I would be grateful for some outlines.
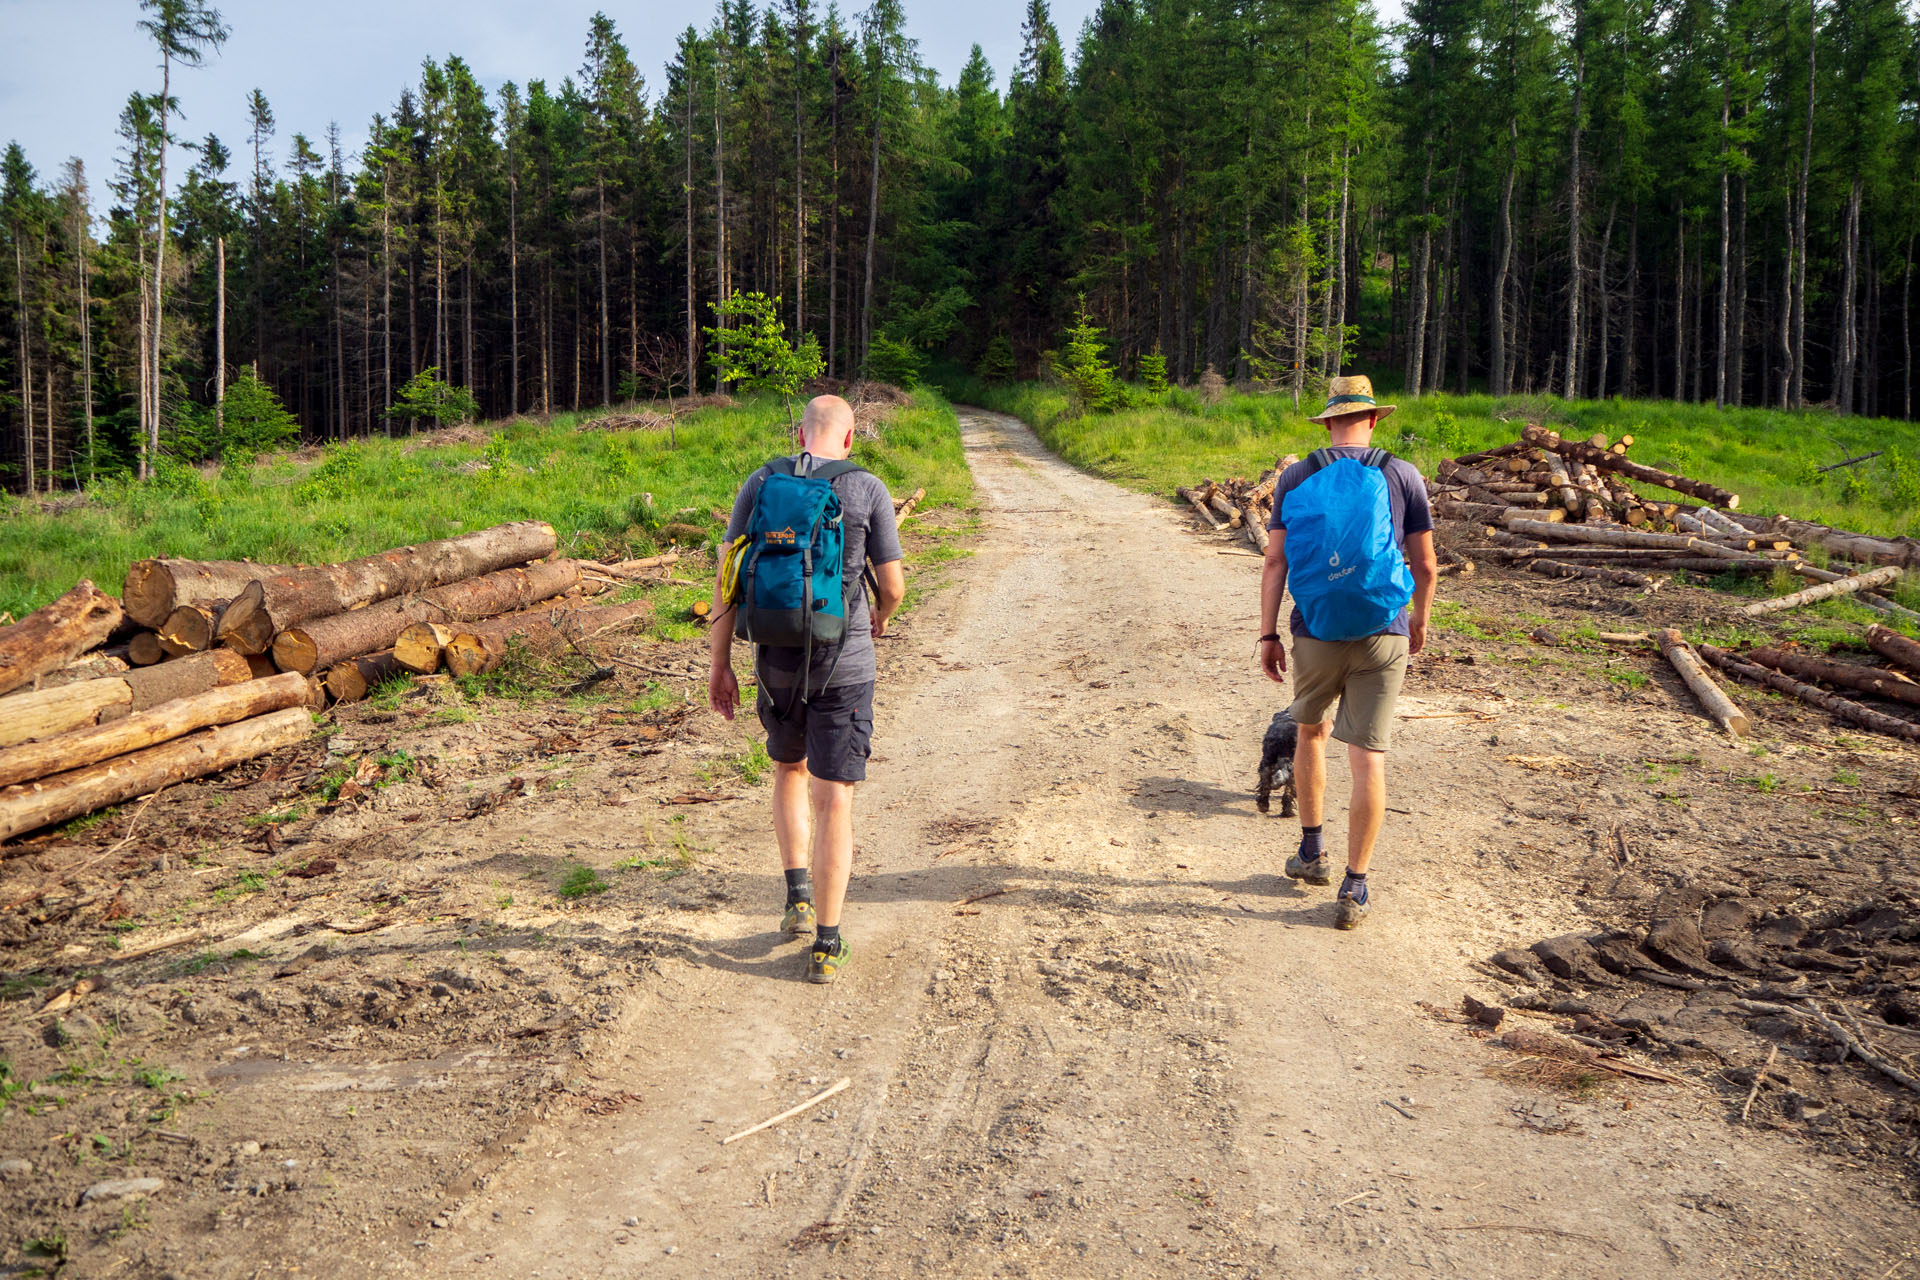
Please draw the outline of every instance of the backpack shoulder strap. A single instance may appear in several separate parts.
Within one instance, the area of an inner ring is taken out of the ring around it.
[[[809,474],[812,478],[831,482],[841,476],[865,470],[851,460],[843,459],[816,463]]]
[[[775,474],[791,476],[797,473],[797,460],[790,456],[781,456],[770,460],[764,465],[770,474]]]
[[[1330,464],[1335,460],[1326,448],[1313,450],[1305,459],[1301,460],[1301,464],[1307,468],[1307,476],[1311,476]]]
[[[1373,447],[1359,460],[1366,466],[1384,470],[1387,464],[1395,460],[1395,455],[1383,448]]]

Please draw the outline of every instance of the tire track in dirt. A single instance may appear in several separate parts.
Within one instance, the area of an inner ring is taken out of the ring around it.
[[[1189,538],[1169,508],[1066,468],[1013,419],[963,410],[962,423],[989,527],[957,581],[884,646],[876,766],[859,799],[860,861],[847,926],[856,956],[837,985],[806,987],[801,945],[776,938],[778,887],[762,794],[698,817],[742,905],[676,917],[677,959],[622,1011],[612,1051],[578,1069],[575,1089],[634,1099],[606,1116],[558,1108],[425,1245],[394,1241],[341,1267],[497,1276],[1024,1275],[1698,1275],[1771,1267],[1811,1274],[1881,1274],[1905,1211],[1888,1193],[1811,1154],[1725,1127],[1707,1101],[1677,1089],[1554,1104],[1573,1124],[1557,1136],[1532,1121],[1542,1096],[1486,1078],[1489,1050],[1421,1013],[1418,1000],[1454,1007],[1488,938],[1563,924],[1566,906],[1504,902],[1465,854],[1497,821],[1482,739],[1457,720],[1407,721],[1395,758],[1375,917],[1353,935],[1331,929],[1331,895],[1278,879],[1292,824],[1255,815],[1248,791],[1262,727],[1282,695],[1253,670],[1256,565]],[[813,1111],[731,1147],[719,1141],[843,1076],[854,1087]]]

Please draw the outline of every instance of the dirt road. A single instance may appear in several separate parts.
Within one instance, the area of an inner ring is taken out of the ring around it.
[[[580,1065],[573,1087],[607,1101],[539,1124],[430,1240],[370,1241],[341,1267],[487,1276],[1387,1276],[1893,1275],[1912,1236],[1911,1209],[1893,1189],[1808,1146],[1730,1126],[1717,1096],[1653,1083],[1576,1102],[1488,1077],[1498,1052],[1422,1008],[1457,1009],[1463,990],[1485,988],[1470,959],[1575,925],[1571,906],[1513,890],[1470,852],[1512,817],[1487,786],[1487,729],[1464,717],[1403,720],[1369,922],[1354,934],[1333,930],[1331,889],[1303,889],[1279,877],[1293,824],[1255,814],[1249,792],[1262,727],[1283,696],[1253,666],[1257,564],[1190,539],[1166,507],[1066,468],[1015,421],[969,410],[961,419],[987,522],[977,554],[947,591],[887,645],[873,778],[859,793],[860,863],[846,925],[855,956],[836,986],[805,986],[803,947],[776,935],[779,888],[761,792],[700,815],[732,901],[673,921],[682,955],[625,998],[612,1051]],[[845,1076],[852,1086],[813,1111],[728,1147],[720,1140]],[[1506,714],[1502,735],[1605,731],[1545,706]],[[1428,695],[1414,678],[1408,715],[1470,710],[1471,699]],[[582,841],[618,834],[620,809],[579,814]],[[1344,818],[1333,806],[1329,843],[1343,846]]]

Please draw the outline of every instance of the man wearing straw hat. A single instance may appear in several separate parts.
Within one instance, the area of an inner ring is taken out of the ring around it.
[[[1295,694],[1290,713],[1298,726],[1294,773],[1303,833],[1299,849],[1286,863],[1286,876],[1315,886],[1331,884],[1330,859],[1322,853],[1326,740],[1330,736],[1347,744],[1352,783],[1348,820],[1346,873],[1336,897],[1336,926],[1353,929],[1371,909],[1366,877],[1385,810],[1385,759],[1409,657],[1423,648],[1437,576],[1430,509],[1424,480],[1412,465],[1372,446],[1373,429],[1396,408],[1377,403],[1367,376],[1333,378],[1325,410],[1309,419],[1326,425],[1330,443],[1284,471],[1276,484],[1263,577],[1259,653],[1262,669],[1275,682],[1284,682],[1289,660],[1278,632],[1278,615],[1289,581],[1289,531],[1292,527],[1294,608],[1290,616]]]

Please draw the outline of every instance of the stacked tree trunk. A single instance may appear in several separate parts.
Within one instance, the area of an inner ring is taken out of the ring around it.
[[[1300,459],[1290,454],[1281,458],[1255,482],[1236,477],[1219,483],[1203,479],[1197,486],[1177,488],[1176,496],[1193,507],[1212,530],[1232,532],[1244,537],[1254,550],[1265,553],[1269,539],[1267,530],[1273,513],[1273,494],[1282,473]]]
[[[646,603],[594,608],[584,602],[590,591],[672,564],[674,556],[590,567],[585,584],[580,562],[554,558],[556,533],[542,522],[523,522],[335,564],[296,566],[234,561],[142,560],[130,569],[119,601],[87,582],[0,633],[0,840],[219,770],[307,738],[312,711],[332,700],[355,701],[384,681],[437,670],[450,650],[468,654],[456,671],[489,671],[519,650],[546,655],[583,647],[646,614]],[[116,649],[103,647],[127,623],[136,628]],[[402,642],[411,629],[424,632],[425,644]]]

